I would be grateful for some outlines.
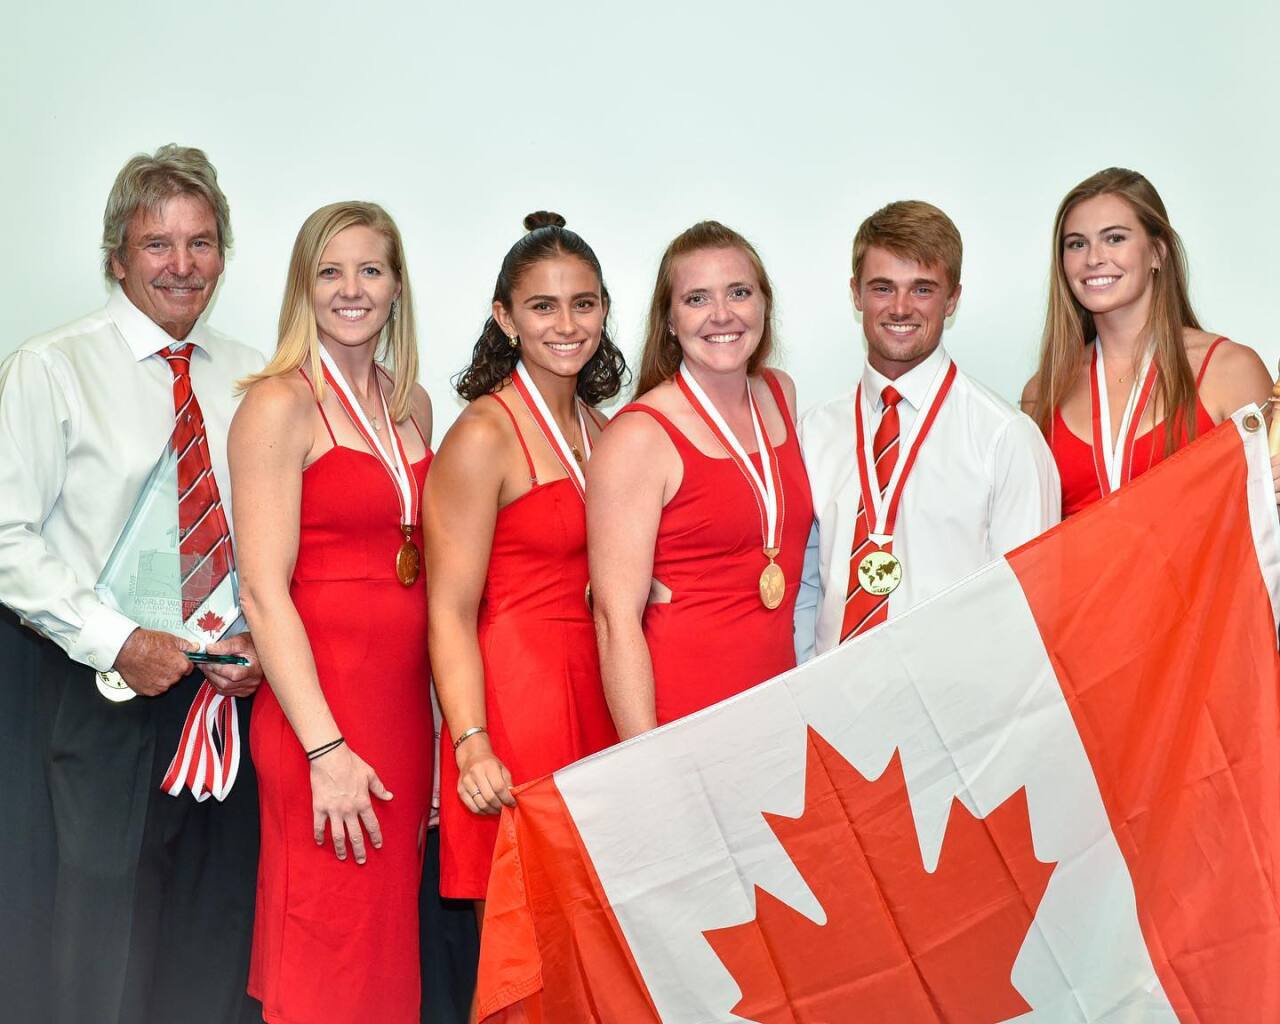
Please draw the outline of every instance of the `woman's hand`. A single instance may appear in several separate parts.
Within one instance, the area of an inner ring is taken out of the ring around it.
[[[326,823],[331,833],[336,854],[339,860],[346,860],[348,840],[357,864],[363,864],[367,858],[362,824],[374,849],[382,846],[382,835],[371,797],[387,801],[393,796],[383,785],[372,768],[344,744],[310,762],[313,811],[313,832],[317,845],[323,845]]]
[[[459,772],[458,793],[464,805],[476,813],[493,815],[500,813],[503,805],[514,807],[516,802],[510,791],[512,781],[510,773],[493,752],[485,734],[478,734],[467,739],[456,753]]]

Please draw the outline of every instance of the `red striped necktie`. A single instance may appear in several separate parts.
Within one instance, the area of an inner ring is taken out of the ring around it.
[[[229,529],[212,466],[202,411],[193,390],[190,374],[193,343],[159,351],[173,372],[173,391],[176,420],[171,440],[178,457],[179,546],[183,622],[188,621],[234,568],[234,556]],[[239,738],[234,699],[223,696],[206,680],[201,686],[187,716],[179,746],[160,787],[175,797],[188,787],[198,801],[214,794],[220,801],[232,787],[239,761]],[[226,625],[219,621],[210,626],[210,632]]]
[[[866,495],[861,495],[857,513],[849,569],[847,592],[841,631],[841,643],[887,620],[889,594],[873,595],[859,586],[857,569],[860,562],[874,547],[870,539]],[[900,422],[897,406],[902,397],[891,384],[882,390],[883,412],[873,440],[873,448],[877,485],[883,495],[897,462],[899,448]]]
[[[212,467],[202,412],[191,385],[190,366],[193,344],[187,343],[175,350],[161,350],[173,374],[173,389],[176,419],[172,440],[178,455],[180,558],[182,573],[183,620],[188,620],[235,566],[229,530]]]

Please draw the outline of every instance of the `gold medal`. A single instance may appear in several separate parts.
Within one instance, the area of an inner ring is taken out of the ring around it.
[[[762,572],[759,579],[759,588],[760,598],[764,606],[771,611],[778,608],[782,603],[785,596],[786,586],[785,574],[781,568],[774,560],[779,552],[778,548],[765,549],[765,556],[769,558],[769,563]]]
[[[412,526],[402,524],[401,528],[404,535],[404,540],[396,556],[396,576],[403,585],[410,586],[415,583],[419,575],[421,559],[420,554],[412,539]]]
[[[857,572],[859,585],[865,591],[875,596],[883,596],[892,593],[900,584],[903,573],[902,563],[894,554],[885,550],[875,550],[864,557],[859,564]]]

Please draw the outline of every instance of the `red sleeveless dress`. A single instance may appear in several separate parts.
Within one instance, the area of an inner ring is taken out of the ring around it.
[[[479,608],[477,628],[485,682],[486,728],[494,753],[508,769],[515,785],[533,781],[618,741],[603,693],[593,621],[585,599],[588,578],[584,503],[568,478],[539,484],[527,446],[513,415],[499,396],[493,395],[511,418],[529,470],[532,489],[498,511],[484,591]],[[442,728],[440,810],[441,894],[448,898],[485,899],[499,816],[476,814],[464,805],[457,792],[459,773],[447,724]]]
[[[780,607],[769,611],[759,599],[759,577],[765,566],[760,512],[749,482],[730,458],[704,455],[664,415],[645,405],[631,404],[617,415],[642,413],[651,417],[665,430],[683,461],[683,478],[678,490],[663,509],[655,547],[653,577],[671,589],[671,602],[648,605],[642,621],[653,667],[657,721],[664,724],[707,707],[796,666],[793,621],[806,544],[813,519],[809,482],[784,394],[775,377],[766,371],[765,378],[786,424],[786,438],[772,450],[779,463],[783,483],[781,549],[777,562],[786,577],[785,597]],[[761,473],[760,455],[748,456]]]
[[[272,1024],[419,1023],[420,995],[418,893],[421,875],[421,839],[431,798],[433,725],[430,702],[425,579],[406,587],[395,576],[396,554],[402,543],[399,502],[390,478],[372,453],[338,445],[303,471],[299,544],[290,593],[307,633],[323,694],[348,745],[374,769],[394,799],[374,802],[384,841],[380,850],[369,845],[366,864],[337,861],[329,835],[321,848],[313,839],[310,772],[305,753],[267,682],[258,691],[251,719],[250,744],[260,791],[261,847],[249,992],[264,1003],[264,1019]],[[432,453],[411,466],[421,491]],[[423,540],[420,525],[414,538],[421,551]]]
[[[1059,409],[1055,409],[1049,437],[1050,447],[1060,475],[1062,487],[1062,517],[1066,518],[1099,500],[1102,495],[1095,467],[1092,443],[1074,434],[1066,424]],[[1134,440],[1131,478],[1135,478],[1166,458],[1164,432],[1153,428]],[[1211,415],[1197,399],[1196,410],[1196,437],[1203,436],[1215,426]],[[1225,338],[1219,337],[1210,345],[1195,381],[1198,389],[1214,351]],[[1190,442],[1184,424],[1175,441],[1175,451]]]

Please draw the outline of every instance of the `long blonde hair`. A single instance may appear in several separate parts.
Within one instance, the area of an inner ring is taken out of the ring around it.
[[[676,258],[701,250],[737,248],[746,255],[757,276],[761,294],[765,299],[764,322],[761,340],[749,359],[747,369],[749,374],[755,374],[760,367],[767,365],[774,349],[773,304],[773,288],[757,251],[741,234],[715,221],[702,221],[685,230],[669,244],[660,263],[650,305],[636,389],[636,395],[643,394],[674,376],[680,365],[682,354],[678,341],[667,331],[673,292],[673,271]]]
[[[1103,195],[1116,195],[1131,207],[1152,244],[1161,252],[1162,261],[1152,283],[1153,293],[1146,329],[1155,346],[1156,381],[1154,391],[1157,414],[1162,411],[1165,454],[1173,451],[1183,428],[1190,439],[1196,434],[1196,382],[1185,350],[1183,330],[1201,328],[1189,301],[1185,252],[1180,237],[1172,227],[1163,201],[1151,183],[1140,173],[1122,168],[1109,168],[1092,175],[1070,190],[1059,206],[1053,226],[1049,297],[1032,405],[1033,417],[1046,435],[1050,432],[1054,410],[1059,407],[1085,364],[1087,344],[1098,337],[1093,315],[1076,300],[1063,269],[1063,229],[1066,216],[1080,202]]]
[[[239,382],[241,390],[258,380],[291,374],[306,366],[318,399],[324,398],[325,388],[312,296],[321,257],[328,243],[340,232],[354,226],[364,226],[382,235],[387,241],[387,260],[401,287],[398,313],[386,323],[374,358],[389,371],[395,383],[389,402],[389,411],[395,422],[402,422],[410,415],[412,391],[418,376],[418,355],[411,290],[401,238],[394,221],[381,206],[370,202],[346,201],[324,206],[307,217],[294,242],[278,324],[278,342],[274,355],[263,370]]]

